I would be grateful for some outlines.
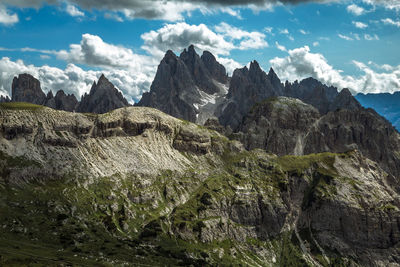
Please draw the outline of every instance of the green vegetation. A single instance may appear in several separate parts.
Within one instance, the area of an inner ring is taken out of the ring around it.
[[[277,157],[258,151],[234,153],[228,149],[229,141],[224,138],[221,144],[224,152],[220,158],[207,158],[204,162],[211,162],[209,169],[188,168],[184,174],[167,170],[156,176],[128,174],[97,178],[93,180],[72,173],[62,179],[44,177],[46,182],[33,181],[18,187],[4,182],[11,172],[31,166],[40,168],[40,164],[22,157],[14,158],[0,153],[0,165],[3,170],[0,181],[0,265],[29,266],[32,262],[39,266],[66,265],[111,266],[135,263],[156,266],[164,265],[171,266],[183,265],[190,266],[246,266],[250,265],[309,266],[296,237],[292,231],[280,233],[273,237],[247,238],[245,243],[236,241],[233,233],[253,227],[245,218],[235,219],[226,213],[236,211],[246,214],[260,207],[277,207],[276,213],[285,207],[284,198],[290,194],[290,182],[299,179],[310,185],[304,196],[303,208],[306,209],[316,201],[331,198],[336,194],[335,182],[339,178],[333,166],[336,156],[347,156],[327,153],[298,157],[293,156]],[[317,261],[327,266],[320,252],[313,247],[312,253]],[[259,250],[267,251],[275,257],[260,257]],[[207,240],[211,233],[221,233],[218,238]],[[312,244],[310,236],[302,236]],[[311,172],[313,177],[307,177]]]
[[[338,175],[333,165],[335,161],[335,156],[346,156],[343,154],[339,154],[331,153],[310,154],[303,156],[294,156],[290,155],[284,156],[277,158],[277,163],[281,166],[284,171],[294,173],[301,174],[305,170],[311,167],[316,167],[319,171],[328,175]]]
[[[23,102],[9,102],[7,103],[0,103],[0,107],[1,109],[16,110],[27,110],[36,111],[41,109],[45,107],[44,106]]]

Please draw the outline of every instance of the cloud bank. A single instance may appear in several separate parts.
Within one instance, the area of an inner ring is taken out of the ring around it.
[[[343,75],[341,70],[338,70],[331,66],[323,55],[318,53],[312,53],[307,45],[303,47],[294,49],[288,51],[288,57],[277,57],[269,61],[271,65],[281,79],[286,79],[290,81],[298,80],[309,77],[313,77],[326,84],[335,86],[340,89],[344,88],[348,88],[355,92],[372,93],[380,93],[387,92],[392,93],[400,90],[400,65],[395,67],[385,65],[379,70],[382,72],[377,72],[362,62],[352,61],[352,63],[364,74],[357,77]]]

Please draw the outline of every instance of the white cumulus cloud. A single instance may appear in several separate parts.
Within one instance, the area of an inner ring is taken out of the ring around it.
[[[126,48],[122,46],[115,45],[104,42],[98,35],[84,34],[83,33],[81,42],[78,44],[71,44],[68,51],[64,50],[59,51],[56,53],[58,58],[76,64],[84,64],[90,66],[108,68],[118,68],[143,70],[143,72],[147,71],[146,66],[150,65],[154,65],[154,61],[151,57],[133,53],[131,49]]]
[[[395,10],[400,10],[400,1],[396,0],[363,0],[363,2],[374,6],[377,5],[385,7],[386,9]]]
[[[371,35],[369,34],[364,34],[364,39],[369,41],[378,40],[380,39],[378,35],[376,34]]]
[[[338,37],[345,40],[350,41],[355,40],[351,37],[346,35],[340,34],[338,34]]]
[[[85,70],[71,63],[67,65],[65,69],[56,68],[47,65],[39,66],[25,64],[22,60],[12,61],[10,58],[4,57],[0,59],[0,93],[10,95],[12,79],[19,74],[24,73],[28,73],[40,80],[43,91],[47,92],[50,90],[56,91],[61,89],[68,93],[73,93],[78,99],[85,93],[89,92],[92,85],[93,81],[97,81],[102,73],[118,88],[120,89],[128,100],[137,99],[141,97],[143,88],[150,88],[150,81],[146,75],[137,75],[126,70]]]
[[[148,32],[140,35],[144,42],[142,48],[150,54],[160,58],[164,55],[167,50],[172,48],[179,51],[187,47],[191,44],[194,44],[198,49],[207,50],[217,55],[228,55],[230,50],[234,48],[233,44],[225,40],[223,36],[215,33],[204,24],[192,25],[182,22],[181,23],[171,24],[167,24],[163,27],[157,30]]]
[[[356,16],[359,16],[365,13],[365,9],[364,8],[359,6],[355,4],[350,4],[352,5],[347,6],[347,8],[346,8],[348,12]]]
[[[76,6],[69,4],[66,7],[66,11],[70,16],[77,17],[83,16],[85,15],[84,12],[80,11]]]
[[[286,47],[282,45],[280,45],[276,40],[275,44],[277,49],[281,51],[287,51]]]
[[[17,23],[19,20],[18,15],[14,13],[15,14],[10,14],[8,10],[0,3],[0,24],[9,25],[11,25]]]
[[[335,68],[329,64],[327,60],[322,54],[316,53],[311,53],[308,46],[302,47],[287,51],[289,56],[281,58],[277,57],[270,60],[270,64],[281,78],[291,81],[302,79],[308,77],[313,77],[326,84],[335,86],[339,88],[348,88],[356,92],[371,93],[394,92],[400,90],[400,65],[395,67],[388,68],[387,64],[382,70],[387,72],[376,72],[363,63],[356,61],[351,61],[363,74],[356,77],[348,75],[344,75],[342,71]]]
[[[224,38],[232,41],[235,40],[239,40],[239,44],[234,45],[236,49],[244,50],[253,49],[258,49],[268,47],[268,43],[265,39],[266,35],[263,33],[257,31],[253,31],[249,32],[236,27],[230,25],[224,22],[223,22],[215,27],[216,31],[224,36]]]
[[[392,25],[400,28],[400,21],[394,21],[394,20],[390,18],[388,18],[380,20],[386,25]]]
[[[367,28],[369,26],[365,23],[357,21],[353,21],[352,24],[353,22],[353,26],[354,24],[356,28],[363,29]]]

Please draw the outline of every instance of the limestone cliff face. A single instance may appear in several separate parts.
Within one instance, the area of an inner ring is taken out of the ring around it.
[[[305,103],[310,104],[322,114],[339,109],[357,110],[362,107],[354,97],[353,97],[348,89],[343,89],[340,93],[336,87],[329,87],[312,78],[303,79],[300,83],[296,81],[293,83],[286,82],[284,86],[272,68],[267,75],[263,70],[262,71],[256,60],[250,64],[250,69],[245,68],[236,70],[232,76],[226,102],[224,104],[222,113],[218,117],[221,124],[230,127],[236,131],[253,106],[258,103],[266,100],[271,97],[285,96],[298,99]]]
[[[308,131],[319,118],[320,114],[317,109],[296,99],[281,97],[271,98],[254,106],[241,125],[240,131],[243,133],[236,134],[245,145],[247,149],[251,149],[260,148],[272,153],[283,155],[294,154],[299,155],[303,155],[302,143],[305,136]]]
[[[373,109],[361,109],[357,112],[353,112],[349,110],[344,109],[329,113],[322,117],[309,130],[304,142],[304,154],[326,151],[340,152],[352,149],[358,149],[367,157],[381,164],[381,167],[398,178],[400,177],[400,135],[390,123],[380,116]]]
[[[0,118],[3,152],[13,156],[26,156],[42,164],[45,170],[56,170],[58,176],[74,170],[89,174],[93,177],[112,175],[119,170],[125,173],[130,171],[155,174],[164,169],[173,170],[178,170],[189,163],[186,158],[182,156],[179,150],[202,154],[211,151],[211,138],[208,132],[197,130],[197,126],[193,125],[181,126],[181,121],[154,109],[148,108],[127,108],[115,110],[112,114],[107,114],[100,116],[64,112],[38,106],[34,111],[14,111],[0,108]],[[35,178],[35,174],[27,173],[28,177]],[[174,147],[181,148],[175,151]]]
[[[168,51],[158,67],[156,75],[149,92],[143,94],[142,98],[138,104],[138,106],[144,106],[153,107],[173,116],[179,118],[194,122],[196,119],[196,111],[192,103],[197,103],[201,97],[200,93],[199,93],[188,69],[184,62],[171,51]]]
[[[142,98],[137,105],[142,106],[154,107],[172,116],[193,122],[203,124],[207,118],[214,116],[215,110],[220,103],[219,98],[223,98],[226,93],[225,87],[228,82],[228,78],[225,68],[217,62],[214,56],[206,50],[201,57],[196,52],[193,45],[181,53],[179,57],[175,55],[172,51],[168,51],[158,67],[157,72],[149,92],[143,94]]]
[[[366,158],[357,150],[344,153],[326,153],[303,156],[278,156],[259,150],[245,151],[240,143],[230,140],[214,131],[172,117],[152,108],[134,107],[121,108],[103,115],[71,113],[38,106],[28,106],[18,109],[12,106],[1,106],[0,111],[0,243],[1,263],[5,265],[23,261],[45,263],[49,258],[63,264],[71,263],[83,265],[100,264],[201,265],[246,264],[252,266],[296,266],[300,264],[314,266],[328,265],[395,266],[399,264],[400,220],[399,182],[389,175],[376,163]],[[284,131],[294,131],[326,125],[326,129],[337,129],[333,119],[312,119],[319,114],[317,110],[301,102],[284,98],[279,102],[257,108],[271,113],[270,123]],[[290,124],[292,116],[299,116],[296,128]],[[337,111],[349,120],[362,118],[355,118],[343,111]],[[288,117],[287,122],[278,116],[279,112]],[[379,129],[379,121],[369,125]]]
[[[283,97],[273,98],[256,105],[244,120],[239,131],[235,136],[244,143],[247,149],[260,148],[279,155],[306,155],[311,153],[332,152],[339,153],[357,149],[367,157],[379,163],[388,173],[400,178],[400,159],[398,151],[400,151],[400,135],[391,124],[372,110],[360,108],[358,102],[346,102],[350,98],[341,96],[350,93],[343,90],[336,98],[334,106],[346,105],[351,109],[336,109],[322,116],[313,106],[306,104],[297,99]]]
[[[45,104],[46,96],[41,89],[39,80],[38,80],[29,74],[20,74],[19,76],[14,78],[12,85],[12,101],[17,102],[26,102],[41,105]]]
[[[227,95],[227,103],[219,119],[222,125],[229,126],[234,130],[238,128],[243,118],[250,110],[253,105],[270,97],[283,95],[283,87],[273,87],[271,77],[275,85],[276,83],[275,77],[271,74],[269,76],[262,70],[257,61],[250,62],[250,68],[244,67],[245,68],[235,70],[230,81],[229,93]]]

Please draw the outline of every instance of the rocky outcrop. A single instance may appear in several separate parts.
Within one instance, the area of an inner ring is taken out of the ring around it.
[[[275,85],[277,83],[276,78],[271,72],[269,76],[262,70],[257,61],[250,62],[250,68],[244,67],[245,68],[235,70],[231,79],[229,90],[227,97],[227,103],[219,119],[222,125],[229,126],[234,130],[236,130],[241,122],[243,117],[248,113],[253,105],[266,99],[273,96],[278,96],[283,94],[282,88],[280,87],[275,88],[272,84],[270,78],[272,78]]]
[[[156,75],[149,92],[143,94],[142,98],[137,105],[142,106],[154,107],[172,116],[194,122],[203,123],[208,117],[213,116],[217,107],[221,103],[216,98],[220,98],[226,94],[224,83],[228,83],[228,78],[224,67],[216,61],[215,57],[210,53],[205,51],[201,57],[196,52],[192,44],[189,48],[184,50],[178,58],[172,51],[168,51],[158,67]]]
[[[347,109],[341,109],[327,114],[319,119],[317,123],[310,128],[304,141],[304,154],[314,153],[323,151],[342,152],[353,149],[357,149],[363,153],[363,155],[379,163],[384,170],[400,179],[400,135],[390,123],[371,109],[359,109],[355,112]]]
[[[76,95],[70,94],[65,94],[63,90],[61,90],[57,91],[55,98],[51,90],[47,95],[46,98],[45,106],[55,109],[59,110],[70,111],[75,111],[77,107],[78,103],[78,101],[75,96]]]
[[[40,105],[44,105],[46,100],[46,96],[43,92],[41,88],[39,80],[38,80],[29,74],[21,74],[13,79],[12,88],[12,102],[26,102]]]
[[[55,104],[55,109],[67,111],[75,111],[77,107],[78,103],[78,101],[75,96],[76,95],[70,94],[65,94],[63,90],[59,90],[54,98]]]
[[[271,98],[254,106],[248,115],[244,119],[239,132],[234,137],[242,141],[247,149],[261,148],[269,152],[281,155],[291,154],[296,155],[304,155],[312,153],[331,152],[339,153],[357,149],[367,157],[381,164],[386,171],[396,177],[400,178],[400,154],[400,135],[391,124],[371,109],[360,108],[359,103],[352,101],[348,91],[344,89],[335,99],[334,103],[340,106],[354,107],[354,109],[337,109],[326,114],[322,115],[312,106],[295,99],[283,97]]]
[[[223,66],[210,56],[211,54],[209,53],[204,56],[200,57],[196,52],[192,44],[186,51],[186,49],[181,53],[179,57],[184,63],[188,69],[195,84],[200,90],[208,94],[212,95],[219,92],[220,88],[215,82],[215,78],[219,79],[223,79],[218,71],[221,71],[226,73]],[[208,64],[204,64],[203,59],[206,59]],[[213,69],[216,70],[218,72],[211,74]],[[206,67],[211,67],[212,69],[209,69]]]
[[[99,79],[98,83],[94,82],[88,95],[86,92],[82,97],[81,101],[78,106],[77,109],[78,112],[92,113],[96,113],[100,114],[108,112],[118,108],[129,106],[129,104],[120,91],[114,87],[114,86],[103,74]],[[64,97],[64,99],[68,99],[68,97]]]
[[[329,105],[329,109],[330,111],[334,111],[338,109],[343,109],[352,110],[356,111],[361,109],[361,105],[352,95],[350,91],[346,88],[344,88],[335,98]]]
[[[104,113],[122,107],[129,106],[129,104],[120,91],[117,90],[107,79],[104,75],[101,76],[98,83],[94,83],[89,94],[84,95],[80,103],[73,94],[67,94],[62,90],[57,91],[56,95],[54,96],[51,89],[46,96],[42,91],[39,80],[38,80],[29,74],[22,74],[14,78],[12,88],[12,102],[26,102],[50,107],[54,109],[68,111],[75,111],[93,113]]]
[[[209,72],[210,76],[218,82],[225,84],[228,82],[229,78],[226,71],[225,67],[219,63],[216,59],[213,54],[207,51],[204,51],[201,57],[201,60],[205,67],[208,72]]]
[[[300,83],[296,81],[293,83],[285,82],[285,91],[284,95],[290,97],[299,99],[308,104],[310,104],[317,108],[322,115],[330,111],[330,105],[338,94],[338,90],[334,86],[329,87],[323,84],[317,80],[313,78],[308,78],[301,81]]]
[[[319,119],[320,115],[317,109],[297,99],[282,97],[270,98],[254,106],[242,123],[240,131],[245,134],[237,134],[248,150],[258,148],[265,149],[266,151],[280,155],[285,155],[289,154],[302,155],[302,142],[307,132],[314,123]]]
[[[188,69],[184,62],[171,51],[168,51],[158,67],[156,75],[149,92],[143,94],[142,98],[137,105],[156,108],[166,113],[175,117],[184,119],[192,122],[196,120],[196,110],[192,103],[198,103],[201,97],[200,93],[199,93]]]
[[[333,87],[329,87],[312,78],[303,79],[300,83],[296,81],[293,83],[286,82],[284,86],[272,68],[271,68],[268,74],[261,70],[257,62],[253,61],[250,65],[250,71],[245,68],[235,71],[231,80],[227,101],[219,118],[222,125],[229,126],[233,129],[237,130],[244,117],[250,110],[253,105],[266,99],[273,96],[283,96],[300,99],[305,103],[312,105],[322,114],[339,109],[349,109],[354,110],[362,107],[354,97],[353,97],[348,89],[344,89],[339,93],[337,88]]]
[[[72,262],[104,264],[146,264],[154,266],[169,265],[225,266],[238,264],[256,266],[297,266],[301,264],[311,266],[395,266],[399,264],[400,220],[399,181],[393,179],[378,164],[364,157],[360,151],[354,150],[343,153],[325,153],[302,156],[277,156],[261,150],[244,151],[239,145],[214,131],[172,117],[152,108],[134,107],[121,108],[106,114],[86,114],[57,111],[43,106],[33,110],[0,109],[0,133],[4,138],[0,138],[0,245],[1,263],[5,265],[23,261],[44,264],[51,258],[62,264]],[[312,117],[319,114],[315,108],[298,100],[280,97],[268,103],[256,107],[282,131],[308,128]],[[354,119],[342,109],[337,111],[350,120],[360,121],[364,115]],[[372,122],[371,127],[380,128],[380,123]],[[330,119],[321,124],[334,124]],[[318,119],[311,128],[319,124]]]

